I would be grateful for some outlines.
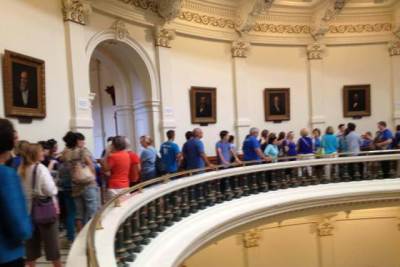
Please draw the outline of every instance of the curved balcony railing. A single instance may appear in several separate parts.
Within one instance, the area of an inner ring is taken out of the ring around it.
[[[115,258],[114,266],[128,266],[129,262],[134,262],[137,254],[141,252],[144,246],[148,245],[157,234],[181,219],[206,208],[227,201],[249,195],[290,188],[321,184],[392,178],[399,177],[400,150],[389,150],[387,151],[373,151],[363,152],[356,156],[349,154],[341,154],[336,157],[330,157],[318,159],[312,157],[293,159],[295,158],[281,158],[279,163],[246,162],[241,165],[231,165],[238,168],[226,168],[226,166],[219,166],[167,175],[141,183],[126,190],[106,203],[94,217],[87,228],[86,241],[86,255],[88,267],[106,267],[100,262],[96,244],[96,234],[103,229],[102,222],[104,217],[115,209],[121,206],[121,202],[128,197],[135,197],[149,187],[162,184],[179,181],[166,191],[156,194],[126,211],[124,218],[115,230],[115,242],[113,246]]]

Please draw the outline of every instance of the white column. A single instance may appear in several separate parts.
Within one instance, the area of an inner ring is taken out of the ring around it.
[[[322,54],[325,47],[323,44],[315,43],[307,47],[308,60],[309,81],[310,101],[311,101],[310,105],[311,111],[310,113],[311,117],[310,124],[312,128],[324,128],[325,124],[325,108],[323,80],[323,59]]]
[[[241,149],[241,145],[249,131],[249,129],[251,126],[251,122],[249,118],[249,104],[247,90],[249,89],[247,81],[249,78],[247,65],[246,58],[248,50],[251,45],[247,42],[242,40],[238,40],[233,42],[232,46],[233,66],[234,91],[235,105],[235,118],[236,142],[238,149]]]
[[[391,77],[392,81],[393,105],[393,122],[395,126],[399,124],[400,124],[400,41],[398,40],[393,42],[389,43],[389,54],[391,57]]]
[[[83,133],[86,136],[88,148],[93,149],[93,123],[91,107],[91,97],[89,75],[89,61],[86,56],[85,51],[85,39],[84,32],[85,18],[89,11],[90,7],[88,7],[85,1],[75,1],[63,0],[64,7],[63,10],[65,25],[65,31],[67,58],[68,62],[69,83],[71,107],[71,117],[70,126],[72,130],[79,131]]]
[[[321,221],[317,223],[317,239],[318,245],[319,267],[335,267],[334,252],[334,236],[335,224],[332,218],[325,218],[327,217],[321,219]]]
[[[160,129],[160,141],[164,141],[166,139],[165,132],[171,129],[175,129],[176,127],[175,115],[173,107],[174,107],[174,100],[172,84],[171,67],[171,50],[170,41],[174,39],[175,34],[173,30],[157,28],[155,32],[156,58],[157,66],[160,82],[161,114]]]

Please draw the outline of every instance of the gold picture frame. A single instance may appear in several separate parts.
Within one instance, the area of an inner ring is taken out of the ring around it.
[[[204,87],[196,87],[192,86],[190,90],[191,119],[192,124],[215,124],[217,121],[217,107],[216,96],[217,98],[216,88]]]
[[[371,116],[371,84],[365,84],[363,85],[345,85],[343,88],[343,113],[344,117],[358,117]]]
[[[14,52],[7,50],[5,50],[3,61],[4,100],[5,114],[8,117],[35,118],[46,118],[46,105],[45,82],[45,62],[42,60]]]
[[[290,88],[266,88],[264,91],[264,101],[265,121],[286,121],[290,120]]]

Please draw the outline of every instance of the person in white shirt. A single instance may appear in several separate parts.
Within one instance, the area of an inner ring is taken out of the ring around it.
[[[22,179],[22,183],[24,187],[28,209],[31,213],[32,207],[32,202],[33,198],[51,198],[56,203],[57,187],[48,169],[43,164],[39,163],[44,160],[44,155],[42,147],[38,144],[28,144],[24,149],[22,156],[22,163],[19,169],[19,173]],[[39,224],[34,222],[34,231],[31,239],[26,242],[26,260],[27,266],[31,267],[35,266],[35,261],[42,256],[41,253],[41,243],[43,243],[46,257],[47,260],[52,262],[54,267],[61,267],[60,255],[58,237],[58,224],[56,220],[54,223],[44,224]]]

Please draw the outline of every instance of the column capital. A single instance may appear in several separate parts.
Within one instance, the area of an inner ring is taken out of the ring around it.
[[[91,12],[91,8],[90,3],[86,0],[62,0],[63,9],[62,7],[63,17],[64,21],[69,21],[84,25],[86,24],[88,16]]]
[[[121,20],[117,20],[111,25],[110,29],[114,31],[115,33],[115,39],[118,40],[122,40],[128,37],[129,37],[129,32],[126,27],[125,23]]]
[[[399,56],[400,54],[400,40],[395,40],[390,42],[389,41],[388,47],[390,56]]]
[[[233,41],[232,46],[232,57],[246,58],[251,45],[250,42],[247,41],[242,39],[238,39],[238,40]]]
[[[309,60],[322,60],[323,58],[323,54],[326,49],[326,47],[324,44],[317,42],[314,43],[307,46],[307,55]]]
[[[175,39],[175,30],[162,27],[156,27],[154,33],[155,42],[155,46],[158,46],[166,48],[171,48],[170,43],[171,41]]]

